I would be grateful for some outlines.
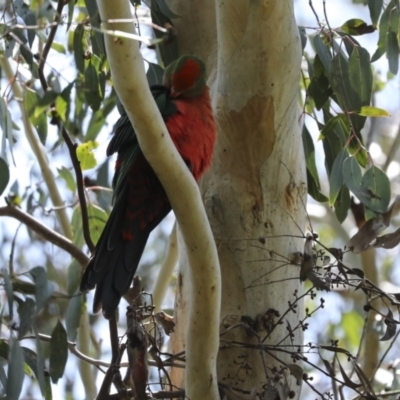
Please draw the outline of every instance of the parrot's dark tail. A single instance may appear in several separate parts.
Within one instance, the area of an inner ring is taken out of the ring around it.
[[[101,251],[102,247],[100,247],[98,252],[92,257],[82,277],[80,289],[83,293],[96,287],[93,305],[93,312],[96,313],[102,309],[105,318],[110,319],[115,312],[119,304],[121,298],[129,289],[147,241],[148,235],[132,242],[122,241],[116,243],[115,248],[111,251]]]

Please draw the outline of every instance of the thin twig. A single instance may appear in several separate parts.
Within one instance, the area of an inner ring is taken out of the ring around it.
[[[60,130],[67,146],[76,176],[78,196],[81,209],[82,221],[82,229],[84,238],[89,250],[93,253],[95,247],[90,235],[89,222],[86,201],[84,185],[82,172],[79,161],[76,154],[76,149],[77,145],[72,141],[61,120],[54,110],[52,117],[52,123],[56,125]],[[61,18],[63,8],[66,3],[64,0],[59,0],[58,3],[55,18],[55,23],[52,27],[41,56],[38,69],[38,73],[41,84],[44,91],[48,90],[48,85],[44,73],[44,67],[58,28]]]
[[[44,67],[46,63],[47,58],[55,37],[61,18],[63,8],[65,4],[64,0],[59,0],[58,3],[56,12],[55,17],[54,24],[51,28],[49,35],[39,61],[38,72],[39,77],[42,87],[46,92],[48,85],[46,79],[44,75]]]
[[[69,253],[72,256],[83,266],[87,265],[89,259],[83,252],[68,239],[60,234],[44,225],[35,218],[16,207],[15,207],[9,205],[4,207],[0,207],[0,216],[7,216],[12,217],[23,223],[28,227],[40,235],[46,240]]]

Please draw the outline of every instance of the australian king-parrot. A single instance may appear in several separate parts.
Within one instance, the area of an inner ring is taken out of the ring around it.
[[[127,115],[123,112],[114,129],[115,133],[107,149],[107,156],[118,153],[112,185],[114,190],[112,211],[82,278],[80,290],[85,292],[96,287],[92,312],[103,310],[104,317],[110,318],[114,313],[122,297],[129,289],[150,233],[172,209],[165,191],[155,173],[143,155],[133,128]],[[205,65],[198,57],[186,55],[180,58],[168,66],[165,71],[162,85],[153,85],[151,90],[174,144],[196,180],[200,178],[210,165],[216,136],[216,126],[212,111],[210,95],[206,82]]]

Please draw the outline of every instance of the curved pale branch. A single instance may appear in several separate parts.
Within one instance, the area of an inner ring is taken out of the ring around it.
[[[89,258],[76,246],[68,239],[55,231],[49,228],[30,215],[18,208],[10,206],[3,207],[0,207],[0,216],[8,216],[16,219],[51,243],[64,250],[77,260],[84,268],[87,265]]]
[[[186,348],[187,361],[185,375],[186,395],[192,400],[219,399],[216,375],[216,361],[218,349],[218,342],[221,286],[219,264],[216,248],[197,184],[174,146],[152,96],[145,77],[143,63],[137,42],[126,39],[105,36],[107,54],[115,87],[120,98],[137,133],[141,149],[165,188],[178,222],[188,256],[190,279],[192,287],[189,316],[187,323]],[[105,21],[131,17],[130,3],[126,0],[113,1],[97,0],[104,29],[118,30],[135,34],[134,24],[130,23],[120,23],[110,24]]]

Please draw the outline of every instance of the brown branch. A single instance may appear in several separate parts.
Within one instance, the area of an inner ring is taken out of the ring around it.
[[[7,216],[12,217],[23,223],[29,228],[37,233],[49,242],[66,251],[80,263],[84,267],[87,265],[89,258],[76,246],[68,239],[46,226],[30,215],[18,208],[8,205],[4,207],[0,207],[0,216]]]
[[[112,357],[110,366],[103,381],[96,400],[104,400],[109,398],[109,394],[110,388],[114,378],[115,371],[115,367],[120,359],[120,351],[119,344],[118,331],[116,317],[115,312],[114,315],[110,318],[109,323],[110,339],[111,341]]]
[[[108,362],[92,358],[86,355],[79,351],[76,347],[76,343],[67,341],[69,351],[73,354],[78,358],[92,365],[101,370],[101,367],[110,368],[111,364]],[[38,336],[40,340],[47,342],[51,342],[51,336],[39,333]],[[182,365],[177,365],[173,363],[167,362],[169,363],[164,363],[164,366],[167,366],[181,368],[185,367]],[[157,363],[153,360],[149,360],[149,364],[153,367],[157,367]],[[125,362],[124,363],[120,363],[120,367],[123,368],[129,367],[129,363]],[[26,336],[20,339],[22,340],[27,339],[36,339],[36,336]]]
[[[56,112],[53,105],[50,107],[54,110],[52,113],[52,119],[51,123],[57,126],[60,130],[68,148],[70,156],[76,176],[78,196],[81,208],[83,236],[90,251],[93,253],[95,247],[91,239],[89,225],[89,223],[83,179],[82,171],[80,167],[80,163],[76,154],[76,149],[77,145],[72,141],[62,122]],[[65,0],[59,0],[58,3],[55,18],[55,23],[52,27],[41,56],[38,69],[38,73],[41,84],[45,92],[49,88],[44,74],[44,67],[58,28],[61,18],[63,7],[69,2]]]
[[[46,92],[48,85],[44,75],[44,68],[46,61],[57,31],[59,24],[61,21],[61,17],[64,5],[66,4],[64,0],[59,0],[58,3],[55,18],[54,24],[51,29],[47,40],[41,56],[38,68],[38,72],[39,78],[41,82],[42,87]]]
[[[62,132],[62,135],[67,145],[75,173],[76,177],[77,185],[78,196],[81,209],[82,221],[82,225],[83,235],[86,243],[92,254],[95,248],[92,240],[90,235],[89,222],[86,201],[84,185],[82,171],[80,167],[80,163],[77,157],[76,152],[77,143],[73,143],[69,135],[65,129],[62,125],[61,121],[57,118],[56,123],[57,125]]]

